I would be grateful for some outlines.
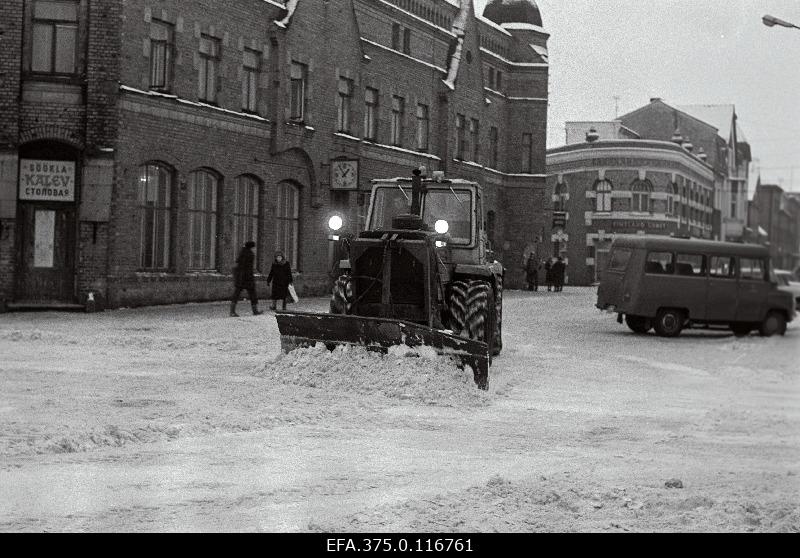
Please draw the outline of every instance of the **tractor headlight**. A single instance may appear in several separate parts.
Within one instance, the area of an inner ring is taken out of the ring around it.
[[[343,225],[343,221],[341,217],[337,215],[334,215],[329,218],[328,224],[329,228],[333,231],[339,231]]]
[[[445,220],[436,220],[434,227],[435,231],[439,234],[446,234],[449,229],[449,223]]]
[[[447,246],[447,242],[439,240],[436,240],[435,243],[436,248],[443,248]]]

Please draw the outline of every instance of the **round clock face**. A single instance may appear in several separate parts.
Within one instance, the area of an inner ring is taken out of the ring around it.
[[[338,188],[356,188],[357,184],[357,163],[354,161],[337,161],[332,164],[334,186]]]

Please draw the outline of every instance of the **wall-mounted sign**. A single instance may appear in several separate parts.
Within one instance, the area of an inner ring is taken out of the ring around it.
[[[330,183],[332,189],[354,190],[358,188],[358,160],[333,159],[330,166],[331,172],[331,178]]]
[[[607,220],[594,217],[592,221],[598,221],[597,226],[601,226],[615,230],[620,229],[646,230],[651,231],[661,231],[675,228],[677,224],[672,221],[639,220],[635,219],[615,219]]]
[[[19,199],[29,201],[56,201],[71,202],[75,200],[75,163],[68,161],[57,161],[26,159],[20,159],[19,164],[20,168],[19,181]]]

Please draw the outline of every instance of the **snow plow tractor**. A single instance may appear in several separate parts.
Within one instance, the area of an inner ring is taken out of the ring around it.
[[[486,390],[492,356],[499,354],[502,347],[502,295],[504,268],[492,255],[484,228],[482,190],[478,183],[462,180],[446,180],[440,172],[431,179],[423,178],[419,170],[415,170],[413,178],[374,180],[365,230],[347,242],[346,258],[339,262],[340,275],[334,284],[329,313],[280,312],[276,314],[284,351],[323,342],[329,349],[338,344],[351,344],[384,351],[395,345],[433,347],[438,353],[455,357],[462,367],[470,366],[477,386]]]

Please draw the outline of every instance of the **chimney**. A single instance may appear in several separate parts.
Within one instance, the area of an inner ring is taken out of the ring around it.
[[[650,102],[662,101],[662,98],[658,97],[652,97],[651,99],[650,97]]]
[[[599,139],[599,135],[594,127],[591,127],[587,133],[586,134],[586,142],[588,143],[592,143],[598,140]]]

